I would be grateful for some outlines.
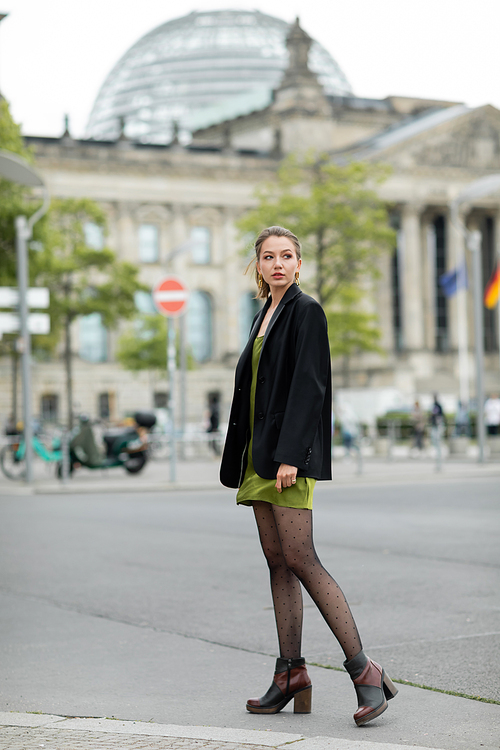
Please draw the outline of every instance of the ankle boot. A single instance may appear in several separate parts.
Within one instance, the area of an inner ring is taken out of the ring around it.
[[[304,658],[289,659],[283,658],[277,658],[274,678],[270,688],[264,696],[259,699],[255,698],[247,700],[246,709],[253,713],[261,713],[272,714],[281,711],[290,700],[294,698],[294,713],[311,713],[312,685],[306,670]]]
[[[381,666],[374,662],[361,651],[353,659],[344,661],[344,667],[348,672],[354,684],[358,700],[358,709],[354,715],[354,720],[358,726],[364,725],[384,712],[388,707],[387,700],[391,699],[399,692]]]

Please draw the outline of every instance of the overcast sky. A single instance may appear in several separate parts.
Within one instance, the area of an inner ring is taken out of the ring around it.
[[[326,47],[342,68],[357,95],[380,98],[390,95],[404,95],[464,102],[473,107],[490,103],[500,109],[500,0],[267,0],[261,3],[238,0],[179,0],[175,3],[164,0],[28,0],[0,0],[0,13],[10,14],[0,25],[0,90],[10,102],[15,119],[22,123],[25,134],[58,136],[62,133],[64,113],[70,114],[72,135],[82,137],[93,102],[108,72],[131,45],[155,26],[195,10],[256,8],[291,22],[298,14],[304,29]]]

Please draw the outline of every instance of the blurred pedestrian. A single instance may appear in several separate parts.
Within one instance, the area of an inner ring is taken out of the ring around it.
[[[211,398],[209,405],[209,422],[207,430],[214,438],[208,442],[213,451],[215,456],[220,456],[219,442],[216,436],[219,434],[219,406],[217,398]]]
[[[347,408],[345,404],[341,410],[341,425],[340,423],[342,444],[345,452],[345,457],[350,457],[353,450],[359,457],[360,449],[359,442],[360,426],[356,417],[351,408]]]
[[[354,619],[340,587],[322,565],[314,548],[312,530],[312,501],[315,481],[331,479],[331,368],[326,316],[319,304],[300,290],[301,247],[297,237],[282,227],[272,227],[262,231],[255,244],[255,268],[260,297],[266,303],[254,319],[249,339],[236,368],[235,387],[221,469],[221,481],[225,486],[239,488],[236,502],[253,507],[262,548],[270,570],[271,586],[280,650],[271,687],[263,697],[248,699],[246,706],[251,713],[276,714],[293,698],[295,712],[310,713],[312,688],[301,653],[303,604],[300,582],[309,593],[346,655],[344,665],[355,685],[359,705],[354,717],[358,725],[365,724],[381,714],[397,691],[383,669],[365,655]]]
[[[500,399],[498,395],[492,394],[486,401],[484,407],[485,423],[487,427],[488,435],[493,436],[500,435]]]
[[[431,431],[431,441],[436,449],[436,451],[439,464],[441,460],[441,443],[444,432],[444,413],[441,404],[439,403],[437,394],[434,394],[434,399],[430,415]]]
[[[455,417],[455,436],[470,436],[470,423],[469,414],[468,410],[464,404],[459,400],[457,405],[457,409]]]
[[[421,408],[418,400],[415,401],[411,416],[412,430],[412,448],[416,448],[420,452],[424,449],[423,441],[425,432],[426,420],[426,416]]]

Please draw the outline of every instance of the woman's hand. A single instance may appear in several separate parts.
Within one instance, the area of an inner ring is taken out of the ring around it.
[[[281,463],[277,473],[277,479],[275,487],[280,494],[283,489],[290,487],[296,483],[297,467]]]

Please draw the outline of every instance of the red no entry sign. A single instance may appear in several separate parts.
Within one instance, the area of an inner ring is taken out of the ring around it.
[[[189,293],[186,286],[182,280],[176,276],[167,276],[160,281],[153,289],[152,296],[156,309],[163,315],[169,317],[176,317],[183,314],[186,311]]]

